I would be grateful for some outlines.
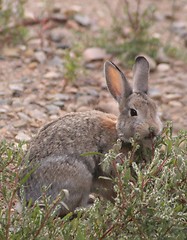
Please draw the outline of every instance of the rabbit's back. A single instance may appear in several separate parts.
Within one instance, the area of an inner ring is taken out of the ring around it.
[[[111,114],[106,114],[102,112],[98,111],[90,111],[86,112],[71,113],[66,115],[46,125],[41,129],[37,135],[30,144],[30,148],[28,154],[28,158],[29,162],[34,161],[40,161],[48,156],[63,155],[70,155],[79,156],[87,152],[100,152],[104,153],[108,151],[112,146],[117,139],[116,126],[116,117]]]

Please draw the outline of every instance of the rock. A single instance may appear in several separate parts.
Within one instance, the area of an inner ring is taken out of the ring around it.
[[[164,94],[162,97],[162,99],[164,103],[168,103],[169,102],[178,100],[182,98],[182,95],[177,93],[171,93],[169,94]]]
[[[40,121],[42,121],[47,118],[47,115],[43,112],[42,111],[37,109],[33,109],[33,110],[28,112],[28,114],[30,117]]]
[[[23,120],[16,120],[18,121],[14,121],[13,125],[15,128],[19,128],[24,127],[27,125],[27,122]]]
[[[91,107],[87,106],[81,106],[77,108],[76,111],[79,112],[83,112],[93,110]]]
[[[90,87],[86,89],[85,88],[85,92],[90,95],[98,98],[100,95],[98,90]]]
[[[27,58],[32,58],[34,54],[34,53],[33,49],[29,48],[24,51],[24,56]]]
[[[0,96],[5,96],[6,94],[4,91],[0,90]],[[2,101],[4,100],[1,99],[0,100],[0,104],[2,104],[1,100]]]
[[[40,63],[42,64],[45,63],[46,59],[47,59],[46,54],[42,51],[38,51],[34,53],[34,56],[35,60],[36,60]]]
[[[170,65],[166,63],[160,63],[159,65],[158,63],[157,70],[160,72],[165,72],[169,70],[170,70]]]
[[[159,11],[156,11],[154,14],[154,19],[157,21],[161,21],[159,22],[164,21],[165,17],[164,14]]]
[[[175,21],[176,19],[176,17],[174,13],[173,15],[173,11],[169,11],[164,13],[165,19],[167,19],[171,21],[172,23],[174,19]],[[175,11],[177,11],[176,4],[175,5]]]
[[[83,55],[85,62],[88,62],[86,63],[93,61],[103,60],[107,58],[108,58],[108,54],[107,54],[105,49],[100,48],[96,47],[91,47],[93,48],[88,48],[84,51]]]
[[[77,23],[81,25],[81,26],[88,27],[91,25],[91,21],[89,17],[87,16],[82,15],[80,14],[76,14],[75,16],[74,14],[74,19]]]
[[[33,12],[29,11],[26,9],[24,12],[23,20],[24,19],[31,19],[32,20],[36,18],[36,17]]]
[[[15,138],[16,140],[23,141],[30,141],[31,139],[31,137],[23,132],[21,131],[19,132],[18,133]]]
[[[28,64],[29,69],[34,69],[38,67],[38,62],[32,62]]]
[[[56,93],[58,94],[51,94],[47,95],[47,99],[49,100],[53,100],[51,99],[58,101],[66,101],[70,100],[70,95],[61,93]]]
[[[90,84],[89,79],[88,82],[89,85],[85,84],[86,85],[81,87],[81,88],[77,93],[78,97],[80,95],[90,95],[98,98],[100,95],[100,87],[94,87],[90,86]]]
[[[0,107],[0,113],[3,113],[1,114],[6,113],[8,112],[8,109],[3,107]]]
[[[103,66],[103,62],[99,61],[91,61],[93,62],[89,62],[85,64],[85,67],[88,69],[94,69],[92,70],[97,69]]]
[[[67,18],[64,14],[60,13],[54,13],[53,15],[52,13],[51,19],[57,22],[61,23],[65,23],[67,20]]]
[[[51,71],[47,72],[44,76],[44,78],[49,79],[57,79],[61,77],[60,73],[59,73],[55,71]]]
[[[62,40],[66,35],[67,30],[62,29],[64,28],[58,27],[53,29],[52,29],[50,33],[50,37],[52,41],[57,42],[61,42]]]
[[[96,99],[98,98],[88,95],[80,95],[82,96],[78,96],[77,99],[77,106],[78,108],[84,106],[88,106],[88,105],[96,103]]]
[[[69,9],[65,10],[64,13],[68,18],[73,17],[73,16],[81,11],[81,6],[77,5],[71,5]]]
[[[28,115],[23,112],[18,112],[17,114],[20,118],[21,119],[25,121],[30,121],[31,119]]]
[[[61,108],[65,107],[64,106],[64,101],[56,101],[54,102],[53,103],[53,104]]]
[[[67,112],[75,112],[77,109],[78,108],[76,104],[74,103],[70,103],[69,105],[68,103],[66,107],[65,105],[66,111]]]
[[[63,63],[62,58],[61,58],[58,56],[54,56],[48,63],[48,65],[56,67],[63,67]]]
[[[41,46],[43,46],[43,48],[48,46],[49,45],[49,41],[45,39],[37,38],[38,37],[28,40],[28,46],[36,50],[39,49],[41,49]]]
[[[49,114],[52,115],[59,114],[60,112],[60,108],[59,107],[52,104],[48,105],[47,104],[46,109],[47,109]]]
[[[18,48],[8,47],[4,47],[2,50],[2,54],[6,57],[19,58],[20,57],[20,53]]]
[[[58,3],[53,3],[52,10],[53,13],[60,13],[61,11],[61,5]]]
[[[56,46],[57,47],[56,54],[60,56],[64,56],[64,51],[58,51],[61,50],[68,49],[72,46],[69,46],[72,44],[68,43],[63,43],[65,42],[61,43],[57,43]]]
[[[14,109],[17,108],[22,108],[23,104],[23,100],[20,98],[13,98],[12,102],[12,106]]]
[[[71,19],[70,18],[67,22],[66,26],[71,29],[78,31],[81,31],[80,26],[78,23]]]
[[[178,21],[177,22],[173,22],[172,26],[171,27],[171,31],[172,31],[182,37],[186,35],[187,33],[187,26],[186,22]]]
[[[170,100],[169,105],[173,107],[178,107],[176,108],[180,107],[179,108],[183,106],[183,104],[181,102],[177,101],[171,101]]]
[[[23,92],[24,88],[24,85],[20,83],[16,83],[18,84],[10,84],[9,87],[11,91],[12,89],[12,93],[14,96],[18,96]]]
[[[70,85],[67,85],[66,88],[66,93],[71,94],[76,94],[78,91],[77,87],[74,87]]]
[[[96,108],[96,109],[107,113],[111,113],[115,115],[118,115],[119,113],[118,104],[112,99],[110,100],[100,101]]]
[[[11,99],[1,99],[0,97],[0,105],[5,105],[6,107],[10,107],[8,106],[6,105],[11,105],[12,102]],[[2,95],[0,92],[0,96],[4,96],[5,94],[6,93],[2,93]]]
[[[21,83],[16,83],[14,84],[10,84],[9,87],[12,91],[18,91],[22,92],[24,89],[24,85]]]
[[[162,94],[160,90],[158,89],[152,88],[154,89],[150,89],[149,92],[150,96],[154,99],[160,100],[162,98]]]

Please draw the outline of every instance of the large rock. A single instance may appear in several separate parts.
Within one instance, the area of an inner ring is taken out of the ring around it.
[[[81,26],[88,27],[91,25],[91,21],[89,17],[84,15],[78,14],[77,13],[74,17],[74,19],[77,23],[81,25]]]
[[[96,47],[91,47],[93,48],[88,48],[84,51],[83,55],[85,62],[88,62],[86,63],[93,61],[103,60],[108,58],[108,54],[107,54],[105,49],[100,48]]]

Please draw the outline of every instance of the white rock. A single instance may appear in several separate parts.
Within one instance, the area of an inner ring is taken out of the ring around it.
[[[51,71],[47,72],[44,76],[44,78],[51,79],[58,79],[60,77],[60,73],[54,71]]]
[[[181,99],[182,95],[181,97],[181,94],[175,93],[169,93],[171,94],[167,94],[163,96],[167,101],[171,101]]]
[[[169,70],[170,70],[170,65],[166,63],[161,63],[157,66],[157,70],[160,72],[165,72]]]
[[[23,132],[18,132],[18,133],[15,138],[16,140],[23,141],[30,141],[31,139],[32,138]]]
[[[87,27],[91,25],[91,21],[89,17],[88,16],[80,15],[82,14],[77,14],[74,16],[74,20],[79,24],[85,27]]]
[[[51,18],[56,21],[62,23],[66,22],[67,20],[66,16],[61,13],[55,13],[53,14],[52,14]]]
[[[48,111],[49,114],[52,115],[59,114],[60,110],[60,107],[56,106],[52,104],[48,105],[46,107]]]
[[[33,109],[32,111],[29,111],[28,115],[32,118],[36,119],[37,120],[41,121],[47,118],[47,115],[43,112],[37,109]]]
[[[161,91],[159,89],[151,88],[149,91],[150,96],[155,99],[161,99],[162,95]]]
[[[182,107],[183,106],[181,102],[177,101],[170,101],[169,104],[170,106],[175,107]]]
[[[45,62],[47,58],[45,53],[42,51],[38,51],[34,53],[34,56],[36,60],[40,63],[44,63]]]
[[[15,84],[17,83],[13,84],[10,84],[9,86],[10,90],[15,91],[22,92],[24,89],[24,85],[20,83]]]

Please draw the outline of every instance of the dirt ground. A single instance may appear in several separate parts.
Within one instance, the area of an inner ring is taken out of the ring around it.
[[[115,15],[113,16],[119,17],[125,15],[122,11],[123,1],[73,0],[65,1],[55,0],[51,5],[46,8],[43,1],[34,2],[29,0],[26,6],[27,15],[44,18],[46,17],[45,13],[50,11],[59,12],[66,15],[66,20],[61,19],[57,21],[40,22],[37,24],[28,26],[29,33],[33,36],[25,44],[21,44],[14,47],[2,47],[0,54],[0,139],[4,139],[16,141],[21,140],[29,141],[42,125],[70,111],[84,111],[90,109],[99,109],[117,114],[118,110],[115,102],[107,91],[103,74],[103,63],[107,58],[107,54],[101,57],[101,60],[92,62],[86,65],[86,59],[81,62],[80,71],[75,81],[66,83],[64,75],[63,65],[64,49],[68,45],[71,49],[71,44],[74,37],[74,32],[84,35],[88,34],[91,39],[101,29],[109,28],[112,24],[111,9]],[[157,103],[161,117],[163,121],[173,120],[174,133],[181,129],[187,129],[187,67],[185,62],[181,60],[169,58],[168,63],[160,62],[150,74],[150,93]],[[158,36],[164,44],[168,41],[175,46],[181,47],[186,53],[185,42],[187,38],[187,1],[172,1],[176,5],[172,8],[171,0],[165,0],[161,2],[142,0],[141,9],[146,8],[151,2],[156,5],[155,21],[154,25],[150,28],[150,34]],[[80,19],[72,18],[72,12],[75,12],[84,18]],[[131,79],[132,75],[129,69],[122,69],[126,72],[127,77]],[[120,64],[119,60],[112,56],[108,56],[111,60],[116,61]],[[88,47],[80,48],[83,56]],[[131,1],[131,8],[135,8],[134,1]],[[96,47],[96,44],[90,47]]]

